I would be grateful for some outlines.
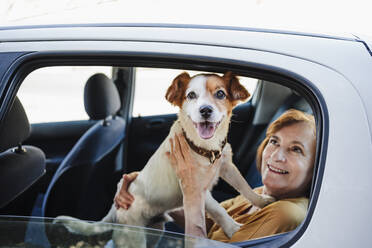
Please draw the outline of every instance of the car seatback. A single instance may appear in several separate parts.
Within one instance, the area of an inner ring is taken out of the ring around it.
[[[256,152],[259,146],[266,136],[267,127],[261,132],[251,150],[247,153],[245,158],[243,158],[243,162],[249,165],[245,174],[246,179],[253,188],[257,187],[262,185],[261,176],[257,169],[256,162]],[[271,123],[277,119],[281,115],[286,111],[293,108],[309,113],[311,113],[311,109],[307,102],[300,96],[295,93],[293,93],[287,97],[283,104],[280,106],[272,117],[269,123]]]
[[[38,181],[45,173],[45,156],[42,150],[36,147],[22,145],[22,143],[29,136],[30,130],[28,119],[21,103],[17,97],[16,97],[10,108],[0,125],[0,210],[0,214],[5,215],[20,215],[27,216],[31,213],[33,204],[28,204],[35,201],[38,194],[30,192],[34,183]]]
[[[67,215],[88,220],[99,220],[106,214],[112,203],[113,192],[115,192],[115,184],[111,181],[115,166],[115,158],[120,145],[124,138],[126,124],[124,119],[115,115],[120,108],[120,98],[116,87],[111,80],[103,74],[94,74],[87,82],[84,91],[84,102],[86,111],[91,119],[99,121],[84,133],[61,163],[50,183],[43,201],[42,212],[43,216],[48,217],[55,217],[61,215]]]

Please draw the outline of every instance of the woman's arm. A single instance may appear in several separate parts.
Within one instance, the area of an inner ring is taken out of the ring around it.
[[[184,207],[185,223],[185,234],[203,237],[207,237],[205,218],[205,192],[200,192],[193,194],[184,194],[183,203]]]
[[[192,157],[190,148],[187,143],[183,135],[175,135],[174,140],[170,138],[171,147],[171,151],[166,153],[178,177],[183,194],[183,201],[185,221],[185,234],[205,237],[207,236],[205,218],[205,202],[206,192],[217,171],[217,166],[213,165],[207,167],[199,165],[197,161]]]

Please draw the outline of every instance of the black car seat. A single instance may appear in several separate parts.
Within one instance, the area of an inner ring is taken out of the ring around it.
[[[287,110],[292,108],[300,110],[310,114],[312,114],[312,109],[306,100],[296,92],[284,86],[279,85],[264,81],[262,81],[260,87],[266,88],[266,92],[260,92],[260,98],[257,103],[259,106],[266,105],[267,109],[263,110],[258,108],[255,114],[255,117],[253,121],[255,124],[259,123],[261,124],[256,126],[265,126],[260,130],[256,130],[253,138],[251,137],[249,145],[244,146],[249,148],[247,153],[247,151],[243,153],[239,161],[242,174],[244,175],[248,183],[254,188],[262,185],[261,177],[256,166],[256,152],[259,146],[265,137],[268,125],[274,121]],[[273,94],[277,95],[275,100]],[[275,104],[271,103],[275,102]]]
[[[0,125],[0,208],[0,214],[30,215],[33,205],[29,203],[36,199],[36,194],[29,195],[24,193],[27,189],[37,181],[45,172],[45,156],[42,150],[33,146],[25,146],[21,143],[29,137],[30,127],[28,119],[21,103],[17,97],[16,97],[10,109],[6,114],[4,119]]]
[[[0,211],[0,215],[8,215],[27,216],[30,214],[38,192],[34,192],[33,187],[45,173],[45,156],[42,150],[36,147],[22,144],[27,138],[30,132],[30,127],[28,119],[21,103],[17,97],[16,97],[9,110],[0,124]],[[9,234],[9,225],[1,225],[0,232],[3,235],[11,235],[12,240],[16,242],[23,242],[27,229],[27,225],[17,225],[16,232]],[[23,221],[26,221],[26,217],[23,217]]]
[[[124,138],[126,125],[125,120],[116,114],[120,108],[120,98],[116,87],[112,81],[103,74],[95,74],[88,79],[84,91],[84,102],[86,111],[91,119],[99,121],[89,129],[82,136],[63,160],[52,179],[45,195],[42,207],[42,215],[46,217],[55,217],[61,215],[67,215],[88,220],[98,220],[102,218],[110,208],[116,188],[116,184],[112,179],[115,167],[115,161],[116,155],[121,143]]]

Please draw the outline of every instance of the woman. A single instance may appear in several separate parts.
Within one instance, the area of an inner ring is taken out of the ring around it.
[[[261,173],[263,186],[255,189],[256,193],[269,195],[277,199],[277,201],[261,209],[254,206],[241,195],[221,203],[228,213],[236,221],[243,225],[229,240],[220,227],[204,214],[204,202],[207,186],[216,173],[216,169],[213,165],[207,168],[199,166],[190,155],[190,150],[183,136],[179,135],[174,138],[171,152],[167,154],[179,178],[184,197],[183,201],[184,205],[183,210],[174,211],[171,215],[177,223],[185,223],[185,234],[200,236],[224,242],[237,242],[293,230],[302,222],[306,215],[315,155],[316,139],[316,130],[314,117],[297,110],[288,110],[268,127],[265,138],[257,150],[257,168]],[[127,209],[134,199],[127,191],[128,185],[137,176],[136,172],[124,176],[124,182],[120,194],[115,197],[116,204]]]

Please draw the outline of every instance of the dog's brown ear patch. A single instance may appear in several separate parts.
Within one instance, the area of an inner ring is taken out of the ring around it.
[[[165,98],[172,104],[176,106],[182,107],[183,102],[185,98],[185,92],[188,84],[191,79],[190,75],[186,72],[183,72],[174,79],[171,85],[168,89],[166,93]]]
[[[240,84],[239,80],[232,72],[228,71],[223,76],[223,78],[226,83],[229,95],[230,101],[235,105],[240,101],[245,101],[250,95],[246,88]]]

